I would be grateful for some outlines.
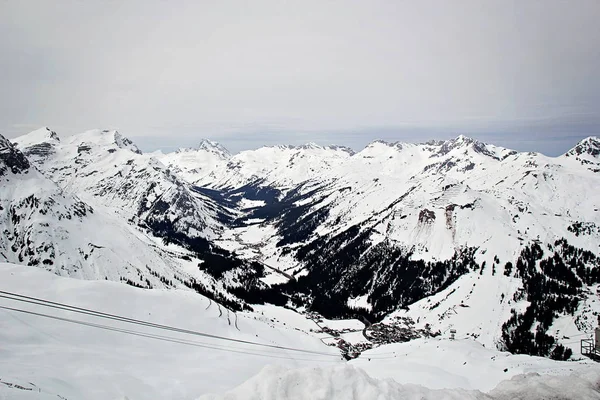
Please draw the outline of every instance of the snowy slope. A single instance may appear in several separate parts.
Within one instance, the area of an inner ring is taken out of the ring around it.
[[[207,139],[203,139],[197,148],[182,148],[174,152],[165,154],[157,154],[156,157],[163,163],[189,182],[202,181],[207,176],[227,163],[231,156],[228,150],[218,143]]]
[[[221,393],[233,390],[228,399],[294,399],[447,398],[508,399],[525,394],[523,387],[533,396],[516,398],[541,398],[550,388],[552,394],[564,398],[598,398],[597,383],[600,373],[597,363],[561,362],[526,356],[516,356],[484,348],[474,341],[422,340],[380,347],[347,364],[339,360],[339,352],[325,345],[307,329],[311,322],[288,310],[266,306],[255,312],[228,313],[203,296],[186,291],[172,290],[143,290],[110,282],[84,281],[58,277],[36,268],[0,263],[0,290],[13,292],[146,321],[202,332],[223,337],[294,348],[331,355],[305,354],[287,350],[260,347],[167,331],[48,308],[1,298],[0,307],[9,307],[184,341],[195,346],[136,336],[0,309],[0,398],[13,399],[111,399],[179,399],[224,398],[210,393]],[[523,377],[522,373],[536,373],[542,375]],[[567,378],[573,385],[564,385]]]
[[[270,186],[285,191],[307,180],[319,177],[329,170],[338,166],[354,154],[350,148],[339,146],[322,146],[312,143],[300,146],[287,146],[283,145],[263,147],[255,150],[243,151],[229,158],[227,163],[218,164],[210,174],[196,177],[195,182],[199,185],[220,188],[238,188],[248,184],[255,184],[259,186]]]
[[[191,263],[179,258],[187,252],[176,248],[169,249],[128,224],[117,216],[100,208],[93,208],[78,198],[68,194],[38,171],[19,150],[0,135],[0,186],[2,190],[0,198],[0,260],[37,266],[59,275],[90,279],[127,280],[138,285],[158,287],[183,286],[183,282],[201,273],[186,266]]]
[[[250,380],[223,395],[213,395],[203,396],[198,400],[293,400],[299,399],[330,400],[354,400],[369,399],[392,400],[436,400],[440,399],[453,400],[499,400],[580,399],[599,399],[600,395],[597,389],[597,371],[584,371],[565,376],[545,376],[534,373],[527,375],[520,375],[509,381],[503,381],[492,391],[485,393],[475,390],[453,389],[431,389],[425,386],[410,384],[400,384],[390,379],[374,379],[362,370],[346,366],[339,367],[294,369],[278,368],[266,368],[259,374]],[[428,382],[435,382],[438,377],[432,376]]]
[[[213,200],[198,192],[181,178],[172,172],[154,157],[142,154],[132,142],[116,131],[102,130],[93,130],[61,139],[55,134],[44,134],[46,130],[42,129],[15,139],[17,146],[26,154],[35,154],[37,148],[50,146],[52,150],[31,159],[42,172],[61,187],[65,192],[76,195],[95,207],[104,207],[119,214],[121,218],[147,227],[158,236],[164,237],[173,232],[191,239],[196,238],[210,239],[222,230],[222,222],[232,217],[231,211],[216,204]]]
[[[78,196],[101,212],[113,213],[152,234],[194,250],[219,248],[235,254],[225,262],[188,263],[190,268],[197,264],[204,286],[216,286],[229,299],[237,297],[252,303],[270,302],[319,312],[328,317],[355,317],[357,308],[371,319],[392,326],[411,320],[410,329],[420,333],[428,328],[445,336],[456,328],[458,337],[476,338],[487,345],[546,356],[559,349],[557,358],[566,357],[557,344],[576,349],[571,338],[589,333],[599,310],[596,293],[600,278],[600,199],[596,188],[600,187],[598,138],[586,138],[561,157],[548,157],[538,153],[521,153],[461,136],[454,139],[416,144],[375,141],[356,154],[345,148],[313,145],[266,147],[232,156],[217,143],[205,141],[196,149],[167,154],[145,155],[116,131],[92,131],[62,139],[46,128],[17,139],[17,143],[39,168],[66,192]],[[539,329],[540,343],[527,347]],[[348,335],[348,340],[361,339],[359,334]],[[258,262],[245,264],[239,258]]]
[[[323,344],[316,338],[298,330],[275,324],[266,316],[256,313],[231,313],[199,294],[181,290],[144,290],[111,282],[85,281],[58,277],[35,268],[0,263],[0,290],[7,291],[100,311],[235,339],[313,351],[320,354],[307,354],[282,349],[268,348],[161,330],[31,305],[0,298],[0,306],[22,309],[72,319],[192,342],[195,346],[136,336],[0,309],[0,382],[8,382],[35,389],[35,394],[0,384],[0,399],[57,399],[57,394],[69,400],[82,399],[96,400],[115,399],[193,399],[207,392],[227,390],[249,378],[269,363],[294,367],[334,364],[340,362],[339,352]]]
[[[546,328],[556,340],[568,344],[570,334],[587,334],[598,310],[593,305],[598,277],[588,278],[585,267],[597,272],[600,241],[600,176],[592,166],[599,161],[598,138],[586,138],[564,156],[548,157],[538,153],[520,153],[460,136],[453,140],[418,144],[374,142],[327,173],[297,186],[279,199],[250,212],[248,221],[258,221],[225,233],[220,240],[221,245],[250,258],[259,258],[275,269],[269,282],[286,281],[276,269],[295,275],[306,297],[298,296],[299,302],[316,307],[315,300],[323,307],[318,310],[340,316],[352,310],[341,310],[345,305],[360,306],[379,316],[419,301],[421,311],[411,311],[408,316],[443,331],[459,326],[460,335],[473,335],[489,345],[500,343],[504,323],[516,312],[532,311],[560,293],[548,291],[548,298],[531,305],[526,299],[535,295],[532,284],[545,275],[545,283],[562,291],[563,301],[577,303],[575,311],[566,310],[570,323],[561,320],[562,311],[554,322],[569,329],[552,326]],[[558,273],[551,277],[552,263],[543,271],[541,261],[554,258],[568,265],[581,265],[564,276]],[[535,245],[535,273],[516,265],[519,258],[524,263]],[[431,313],[432,306],[454,289],[453,294]],[[582,288],[575,294],[567,294],[569,285]],[[428,300],[428,306],[421,299],[437,294]],[[456,281],[467,273],[471,277]],[[290,284],[290,292],[299,286]]]

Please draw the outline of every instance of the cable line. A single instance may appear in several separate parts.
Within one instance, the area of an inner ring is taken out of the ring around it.
[[[142,337],[169,342],[210,349],[250,355],[261,356],[271,358],[286,359],[298,361],[329,362],[335,362],[335,360],[325,360],[301,359],[279,355],[264,353],[258,353],[235,349],[222,347],[181,339],[173,338],[165,336],[152,334],[136,331],[104,325],[92,323],[66,318],[10,307],[0,306],[1,309],[42,317],[65,322],[116,332]]]
[[[0,298],[32,304],[61,310],[74,312],[101,318],[160,329],[176,332],[222,340],[251,345],[298,352],[323,356],[338,357],[338,355],[329,353],[320,352],[297,348],[267,344],[239,339],[230,338],[217,335],[159,324],[144,321],[121,316],[115,314],[105,313],[90,309],[73,306],[66,304],[4,291],[0,291]]]

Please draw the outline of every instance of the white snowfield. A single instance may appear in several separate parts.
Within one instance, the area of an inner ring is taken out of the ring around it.
[[[236,330],[235,315],[202,296],[188,290],[144,290],[109,281],[88,281],[59,277],[37,268],[10,264],[0,264],[0,290],[34,297],[137,319],[235,339],[300,349],[317,354],[257,346],[161,330],[52,309],[0,298],[0,306],[22,309],[77,320],[193,342],[194,346],[126,334],[0,309],[0,383],[0,399],[58,399],[57,394],[69,400],[86,399],[92,400],[193,399],[205,393],[228,390],[256,374],[267,364],[276,364],[297,367],[343,363],[338,349],[326,346],[317,338],[259,313],[238,313]],[[14,384],[34,390],[15,389]],[[283,318],[286,312],[278,312],[277,319]]]
[[[134,325],[0,298],[0,307],[8,307],[174,339],[185,344],[111,331],[0,309],[0,400],[88,399],[92,400],[191,399],[532,399],[552,398],[569,399],[599,399],[600,366],[591,362],[560,362],[535,357],[511,355],[487,348],[472,340],[421,340],[380,347],[365,353],[358,359],[348,363],[342,361],[336,349],[325,345],[309,330],[315,323],[292,311],[270,306],[258,307],[256,312],[237,313],[237,330],[233,313],[229,313],[204,297],[189,291],[156,289],[144,290],[108,281],[85,281],[56,276],[38,268],[0,263],[0,290],[45,299],[145,321],[193,330],[228,338],[299,349],[313,353],[296,352],[277,348],[268,348]]]
[[[236,388],[222,395],[212,395],[202,396],[198,400],[343,400],[367,399],[386,400],[516,400],[569,399],[600,399],[597,371],[585,371],[567,376],[544,376],[534,373],[516,376],[509,380],[503,381],[493,390],[487,393],[474,390],[456,389],[430,389],[421,385],[401,384],[391,379],[375,379],[359,368],[346,365],[326,368],[287,369],[280,367],[266,367],[260,374]]]

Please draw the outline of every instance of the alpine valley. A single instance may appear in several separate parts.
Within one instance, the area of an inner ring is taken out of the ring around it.
[[[114,281],[86,283],[95,294],[106,290],[130,304],[132,315],[145,315],[144,300],[157,305],[160,319],[183,325],[199,302],[198,321],[211,318],[227,322],[214,331],[249,341],[254,330],[273,344],[305,343],[306,348],[338,354],[378,378],[396,377],[376,358],[386,350],[410,357],[411,351],[433,352],[437,342],[446,341],[448,352],[495,360],[502,353],[507,370],[485,384],[437,385],[431,389],[456,389],[445,398],[510,398],[507,384],[491,391],[500,381],[519,373],[525,357],[545,371],[588,366],[579,353],[579,341],[595,329],[600,308],[600,139],[590,136],[559,157],[519,152],[465,137],[414,144],[375,141],[357,153],[344,146],[271,146],[232,154],[217,142],[202,140],[197,148],[143,154],[133,142],[115,130],[93,130],[67,137],[44,127],[12,140],[0,136],[0,256],[2,281],[19,283],[13,274],[26,276],[51,298],[50,287],[66,285],[54,275],[92,281]],[[361,388],[417,398],[441,398],[435,393],[413,391],[386,381],[375,383],[361,370],[340,366],[316,373],[318,377],[360,382]],[[251,387],[258,399],[267,385],[293,384],[305,374],[316,374],[313,369],[295,373],[271,367],[226,396],[239,399]],[[210,390],[230,390],[261,370],[251,362],[234,380]],[[84,286],[72,287],[64,296],[71,301],[85,296]],[[173,307],[143,292],[172,293]],[[62,388],[47,381],[54,393],[81,393],[72,388]],[[27,388],[26,374],[12,379]],[[168,319],[181,309],[181,321]],[[25,266],[46,270],[25,273]],[[175,398],[177,393],[164,391],[164,398]],[[425,378],[400,383],[424,384]],[[89,308],[101,305],[89,300]]]

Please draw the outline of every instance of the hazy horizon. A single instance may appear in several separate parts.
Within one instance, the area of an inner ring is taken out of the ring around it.
[[[136,146],[145,153],[151,153],[157,151],[161,151],[164,153],[174,152],[180,149],[189,149],[197,148],[203,140],[209,140],[217,143],[224,147],[233,155],[245,150],[255,150],[262,147],[282,145],[285,146],[300,146],[312,143],[322,146],[342,146],[347,147],[357,153],[362,150],[371,143],[377,141],[383,141],[392,144],[396,142],[419,144],[434,140],[448,140],[456,138],[461,135],[489,144],[523,152],[533,151],[541,153],[548,156],[558,156],[565,153],[577,145],[579,141],[591,136],[598,137],[597,135],[586,136],[569,143],[569,145],[559,152],[555,154],[550,154],[539,151],[533,148],[519,148],[512,146],[506,146],[492,140],[487,140],[467,134],[461,133],[453,135],[440,135],[426,139],[424,138],[412,140],[398,140],[394,139],[394,135],[385,135],[379,138],[375,138],[357,146],[353,146],[338,142],[329,142],[325,140],[303,140],[304,136],[300,135],[294,136],[290,142],[266,142],[262,144],[256,143],[255,147],[244,148],[236,150],[235,145],[235,138],[222,140],[218,140],[214,138],[206,137],[191,138],[187,137],[180,138],[176,137],[171,137],[168,144],[161,145],[160,142],[167,139],[163,137],[136,137],[128,135],[126,132],[116,129],[122,135],[133,141]],[[49,129],[57,133],[60,138],[82,133],[86,131],[65,134],[64,132],[57,131],[51,127],[45,126],[24,133],[26,134],[42,129]],[[515,141],[515,143],[530,143],[534,144],[539,142],[533,141],[529,142],[523,141]],[[6,136],[11,140],[23,135],[15,135],[11,137]],[[499,138],[503,137],[506,142],[506,135],[496,137]],[[98,131],[103,128],[93,128]],[[233,143],[234,147],[229,145]]]
[[[95,128],[118,129],[146,150],[189,147],[205,136],[222,143],[233,152],[272,144],[333,143],[358,149],[374,140],[421,142],[433,139],[447,139],[462,134],[505,147],[554,155],[563,153],[584,137],[600,134],[600,2],[595,0],[561,1],[428,0],[421,2],[381,1],[366,2],[330,1],[281,2],[264,0],[248,3],[225,1],[218,2],[154,1],[90,2],[63,0],[55,2],[6,0],[0,3],[0,40],[2,95],[0,102],[0,133],[12,139],[46,124],[63,135]]]

